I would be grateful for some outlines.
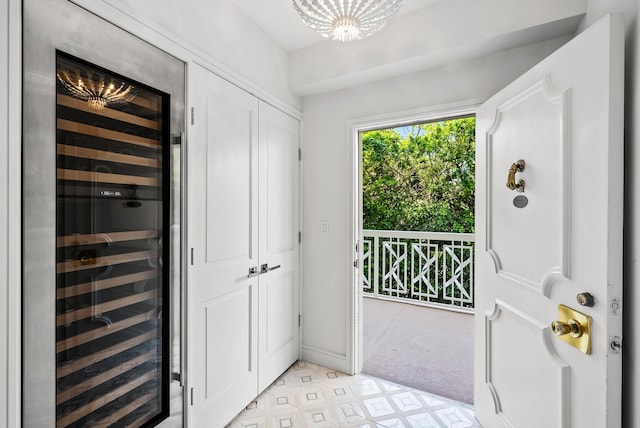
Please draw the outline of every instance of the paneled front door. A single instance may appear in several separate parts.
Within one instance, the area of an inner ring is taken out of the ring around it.
[[[478,419],[485,428],[621,427],[621,349],[623,145],[623,89],[624,27],[622,17],[614,14],[596,23],[482,105],[477,113],[476,300],[475,408]],[[578,310],[588,319],[576,314],[559,316],[559,304]]]

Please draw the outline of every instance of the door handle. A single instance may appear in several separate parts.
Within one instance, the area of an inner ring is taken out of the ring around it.
[[[268,264],[263,264],[262,266],[261,264],[261,269],[260,274],[266,273],[277,269],[281,268],[281,265],[277,265],[272,267],[269,267]]]
[[[558,319],[550,324],[554,333],[563,341],[575,347],[587,355],[591,353],[591,332],[592,318],[589,316],[563,305],[558,305]]]
[[[258,267],[256,266],[249,268],[249,273],[246,277],[251,278],[260,275],[261,272],[258,272]]]
[[[521,179],[516,182],[515,176],[517,172],[522,172],[525,167],[525,161],[521,159],[511,165],[508,172],[508,177],[506,185],[508,189],[515,190],[518,192],[524,192],[525,188],[525,181]]]
[[[552,328],[554,332],[557,336],[562,336],[568,334],[575,338],[581,337],[583,333],[583,329],[580,323],[574,319],[570,319],[566,322],[560,321],[552,321]]]

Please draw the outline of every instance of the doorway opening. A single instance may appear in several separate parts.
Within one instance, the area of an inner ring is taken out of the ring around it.
[[[359,130],[358,215],[359,268],[357,278],[361,326],[360,362],[363,373],[469,404],[473,404],[473,324],[474,288],[473,267],[474,249],[475,139],[475,116],[466,115]]]

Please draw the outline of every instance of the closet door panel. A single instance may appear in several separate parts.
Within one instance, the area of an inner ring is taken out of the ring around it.
[[[241,102],[231,103],[222,96],[207,96],[207,104],[202,120],[206,122],[207,137],[206,154],[206,231],[206,262],[217,264],[241,263],[251,256],[252,192],[252,158],[253,130],[251,125],[255,113],[251,106]]]
[[[191,259],[188,274],[188,345],[189,377],[188,384],[194,405],[189,407],[189,419],[192,426],[224,426],[257,395],[258,363],[257,359],[258,331],[258,313],[257,298],[258,276],[249,276],[249,268],[258,268],[258,191],[257,163],[258,157],[258,102],[256,98],[234,86],[198,65],[192,64],[189,71],[190,95],[194,114],[188,142],[188,238]]]
[[[299,223],[299,172],[299,121],[265,103],[260,102],[260,202],[259,206],[260,216],[260,263],[263,272],[260,276],[259,297],[260,307],[259,338],[259,389],[263,390],[293,363],[299,357],[299,328],[298,324],[299,306],[299,245],[298,241]]]

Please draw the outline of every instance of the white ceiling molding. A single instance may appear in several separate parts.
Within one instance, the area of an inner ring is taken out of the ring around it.
[[[586,11],[586,2],[582,0],[487,0],[448,0],[434,3],[412,13],[392,18],[381,32],[361,41],[347,43],[323,42],[290,52],[289,74],[290,86],[293,92],[302,96],[339,89],[376,80],[442,66],[448,63],[472,58],[569,34],[574,35]]]
[[[471,39],[467,42],[452,46],[435,49],[413,56],[409,56],[386,62],[375,63],[362,67],[351,67],[348,62],[337,61],[333,67],[318,65],[309,58],[295,60],[291,58],[290,67],[290,89],[297,95],[304,96],[333,91],[384,79],[410,74],[492,54],[498,52],[568,35],[574,35],[584,15],[576,16],[508,33],[499,34],[482,39]]]

